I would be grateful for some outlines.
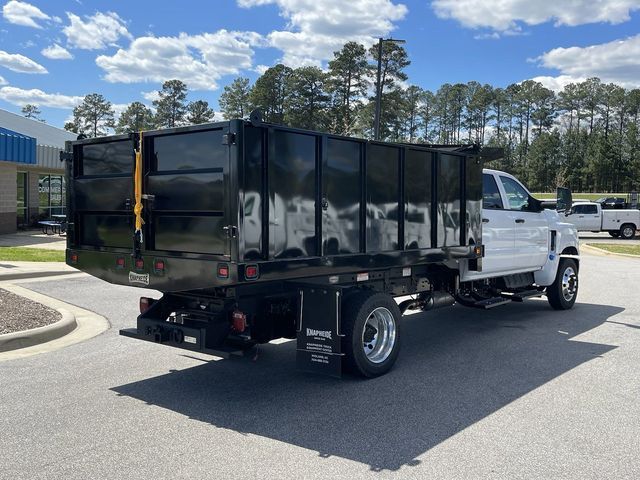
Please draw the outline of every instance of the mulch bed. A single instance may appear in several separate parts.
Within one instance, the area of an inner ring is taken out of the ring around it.
[[[0,334],[5,334],[45,326],[56,322],[61,319],[61,314],[57,311],[36,302],[27,299],[2,289],[0,289]]]

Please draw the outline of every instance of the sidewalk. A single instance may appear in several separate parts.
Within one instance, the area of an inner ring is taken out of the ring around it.
[[[57,235],[47,235],[38,230],[28,230],[30,231],[19,232],[11,234],[6,234],[0,235],[0,247],[23,247],[47,249],[64,251],[66,248],[66,237]]]
[[[0,282],[5,281],[29,278],[44,277],[77,273],[80,271],[68,266],[62,262],[36,262],[14,261],[4,261],[0,260]],[[21,247],[56,250],[63,251],[66,249],[66,237],[61,237],[57,235],[47,235],[43,234],[39,231],[35,230],[10,234],[0,235],[0,248],[5,247]]]

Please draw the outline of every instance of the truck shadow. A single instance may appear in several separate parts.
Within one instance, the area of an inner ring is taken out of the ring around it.
[[[263,346],[257,363],[246,359],[208,362],[201,365],[113,388],[114,392],[180,413],[194,419],[234,431],[261,436],[319,452],[320,457],[336,456],[367,464],[373,471],[396,470],[405,465],[414,466],[420,463],[417,458],[436,445],[539,387],[578,366],[610,351],[617,347],[572,339],[577,335],[591,330],[625,309],[619,307],[579,303],[569,312],[554,312],[542,300],[504,307],[488,312],[457,307],[404,317],[402,352],[394,370],[384,377],[366,381],[346,376],[341,380],[300,374],[295,369],[295,343]]]

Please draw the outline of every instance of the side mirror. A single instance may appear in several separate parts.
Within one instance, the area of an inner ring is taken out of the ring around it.
[[[562,187],[557,187],[557,203],[556,208],[557,212],[566,214],[567,217],[570,213],[572,205],[572,195],[570,189]]]

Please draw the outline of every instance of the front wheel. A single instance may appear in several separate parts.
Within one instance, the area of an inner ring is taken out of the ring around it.
[[[344,364],[347,371],[366,377],[376,377],[387,373],[392,367],[398,357],[400,345],[400,333],[399,326],[401,315],[399,308],[395,301],[391,296],[385,294],[363,291],[347,297],[342,312],[342,350],[345,355]]]
[[[630,224],[624,224],[620,229],[620,236],[625,239],[633,239],[635,235],[636,230],[634,226]]]
[[[555,280],[552,285],[547,287],[546,292],[548,301],[552,308],[559,310],[564,310],[571,309],[576,301],[578,290],[578,270],[577,263],[572,259],[562,259],[559,265]]]
[[[614,238],[619,238],[620,234],[620,232],[618,231],[608,231],[609,235]]]

